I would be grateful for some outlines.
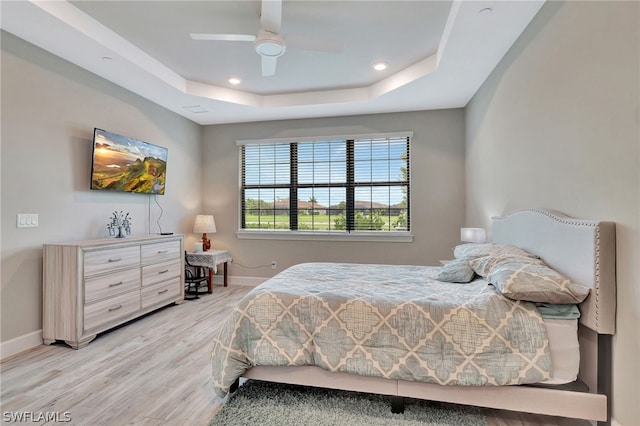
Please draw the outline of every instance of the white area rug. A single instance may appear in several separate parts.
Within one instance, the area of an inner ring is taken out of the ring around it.
[[[486,419],[479,408],[432,402],[405,398],[405,412],[401,414],[392,414],[390,400],[383,396],[352,392],[278,384],[251,380],[241,386],[211,421],[210,426],[223,426],[245,425],[249,426],[318,425],[380,426],[385,425],[444,425],[467,426],[487,426]]]

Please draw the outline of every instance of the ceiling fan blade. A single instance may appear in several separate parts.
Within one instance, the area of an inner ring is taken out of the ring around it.
[[[195,40],[212,41],[247,41],[252,42],[257,38],[253,35],[235,34],[218,34],[196,33],[191,33],[190,35],[191,39]]]
[[[262,0],[261,12],[261,16],[260,21],[263,29],[272,33],[278,34],[280,33],[282,16],[282,0]]]
[[[291,35],[287,34],[286,36],[287,46],[293,48],[312,51],[316,51],[332,53],[342,53],[344,47],[344,43],[336,40],[332,40],[296,35]]]
[[[261,58],[262,62],[262,75],[265,76],[270,76],[275,75],[277,62],[277,57],[262,56]]]

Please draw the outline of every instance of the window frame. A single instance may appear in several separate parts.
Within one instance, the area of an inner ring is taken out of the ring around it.
[[[243,184],[243,161],[242,150],[238,149],[239,155],[238,221],[237,239],[300,240],[337,241],[358,241],[409,242],[413,241],[411,213],[411,157],[410,146],[413,132],[409,131],[386,133],[342,135],[290,138],[247,140],[237,140],[236,145],[279,144],[298,144],[306,142],[313,142],[343,140],[353,148],[353,141],[371,139],[396,139],[407,138],[407,149],[409,153],[407,164],[407,206],[408,212],[407,219],[408,231],[366,231],[353,229],[349,230],[336,230],[320,231],[316,230],[248,228],[243,228],[243,187],[248,186]],[[351,184],[351,191],[359,187],[392,186],[399,186],[396,181],[354,183],[353,169],[346,174],[351,174],[351,182],[347,182],[343,185],[338,185],[331,183],[321,185],[328,187],[336,186],[344,187],[347,192],[347,187]],[[296,191],[303,185],[297,185],[297,177],[292,174],[289,183],[284,186],[290,189],[290,194]],[[354,161],[352,149],[350,158],[346,158],[347,168],[353,168]],[[297,160],[297,151],[294,155],[290,148],[290,161]],[[297,170],[298,165],[289,164],[290,171]],[[292,200],[297,199],[297,197],[289,197],[291,211]],[[351,214],[355,215],[356,209],[352,204]],[[351,202],[355,201],[352,197]]]

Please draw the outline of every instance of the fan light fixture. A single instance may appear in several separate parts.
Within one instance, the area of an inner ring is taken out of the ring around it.
[[[234,41],[253,42],[255,51],[261,58],[262,77],[275,76],[278,59],[287,49],[284,38],[280,34],[282,19],[282,12],[283,0],[261,0],[260,29],[256,35],[242,34],[191,33],[190,37],[194,40],[211,41]],[[293,42],[289,45],[292,47],[309,50],[336,53],[342,52],[343,43],[330,40],[314,39],[306,37],[297,37],[292,35]]]
[[[274,58],[276,58],[284,54],[286,50],[284,39],[280,35],[261,29],[254,43],[255,50],[259,55]]]

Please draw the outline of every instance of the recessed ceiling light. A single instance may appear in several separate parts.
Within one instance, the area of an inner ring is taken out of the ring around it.
[[[385,62],[378,62],[374,64],[373,63],[373,68],[378,71],[380,71],[385,70],[388,66],[389,65]]]
[[[492,8],[488,7],[479,10],[478,14],[485,15],[491,14],[492,12]]]
[[[228,82],[234,85],[240,84],[242,80],[236,77],[230,77],[229,79],[228,77]]]
[[[114,60],[113,59],[113,58],[109,56],[103,56],[102,59],[106,61]]]
[[[208,112],[208,110],[200,105],[193,105],[189,106],[183,106],[183,108],[193,113],[203,113]]]

